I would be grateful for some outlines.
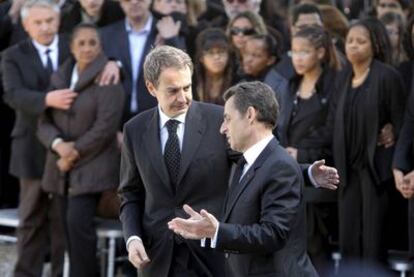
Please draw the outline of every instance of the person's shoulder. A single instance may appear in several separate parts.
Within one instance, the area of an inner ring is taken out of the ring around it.
[[[26,39],[16,44],[11,46],[3,51],[2,56],[3,59],[10,58],[10,59],[17,58],[22,55],[26,53],[28,53],[29,49],[30,49],[31,43],[29,39]]]
[[[122,28],[125,28],[125,21],[126,20],[123,19],[119,20],[103,27],[101,29],[100,27],[100,32],[101,36],[103,36],[111,34],[114,32],[116,32],[122,30]]]
[[[393,78],[397,76],[400,76],[400,74],[397,70],[397,69],[390,65],[382,62],[378,60],[374,60],[372,63],[372,64],[371,68],[380,74],[381,77],[386,79]]]
[[[125,129],[134,129],[138,128],[141,129],[148,124],[149,120],[153,118],[157,113],[157,111],[156,113],[157,107],[155,107],[148,110],[142,112],[134,116],[130,119],[124,124]]]

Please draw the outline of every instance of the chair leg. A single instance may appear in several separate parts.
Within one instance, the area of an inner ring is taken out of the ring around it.
[[[112,277],[114,276],[115,258],[115,251],[116,243],[115,238],[111,237],[109,240],[108,255],[107,273],[107,277]]]
[[[63,273],[63,277],[69,277],[69,269],[70,271],[69,264],[69,256],[67,251],[65,251],[64,256],[64,260]]]

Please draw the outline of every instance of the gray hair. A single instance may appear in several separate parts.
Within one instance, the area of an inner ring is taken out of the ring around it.
[[[257,121],[264,123],[267,126],[272,129],[275,129],[279,114],[279,104],[271,87],[264,83],[257,81],[252,82],[243,82],[236,85],[230,88],[225,92],[223,97],[225,101],[234,96],[234,103],[235,107],[240,113],[244,115],[249,107],[253,107],[257,112]]]
[[[23,21],[28,15],[31,8],[36,7],[49,8],[60,14],[60,8],[58,4],[50,0],[29,0],[24,3],[20,11],[20,16]]]
[[[145,80],[151,82],[154,86],[158,86],[159,77],[163,69],[172,67],[178,69],[189,68],[193,74],[193,64],[188,54],[179,49],[169,46],[160,46],[155,48],[146,56],[143,68],[144,72],[144,76]]]

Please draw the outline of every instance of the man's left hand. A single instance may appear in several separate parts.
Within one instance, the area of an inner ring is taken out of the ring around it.
[[[184,211],[191,216],[187,219],[179,218],[175,218],[168,222],[168,227],[177,234],[178,234],[187,239],[192,239],[213,238],[215,234],[218,224],[218,222],[216,218],[205,210],[201,210],[199,214],[188,205],[184,205]]]
[[[320,160],[315,162],[311,165],[311,169],[312,175],[317,184],[321,187],[326,188],[332,190],[336,190],[339,183],[339,175],[336,168],[327,166],[325,164],[325,160]]]

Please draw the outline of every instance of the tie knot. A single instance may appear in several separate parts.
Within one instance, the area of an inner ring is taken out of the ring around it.
[[[49,55],[52,50],[50,49],[46,49],[45,52],[46,55]]]
[[[178,126],[180,122],[176,120],[172,119],[171,119],[166,122],[166,126],[169,134],[172,133],[176,133]]]
[[[242,155],[237,162],[237,166],[240,167],[244,167],[244,166],[247,162],[244,156]]]

